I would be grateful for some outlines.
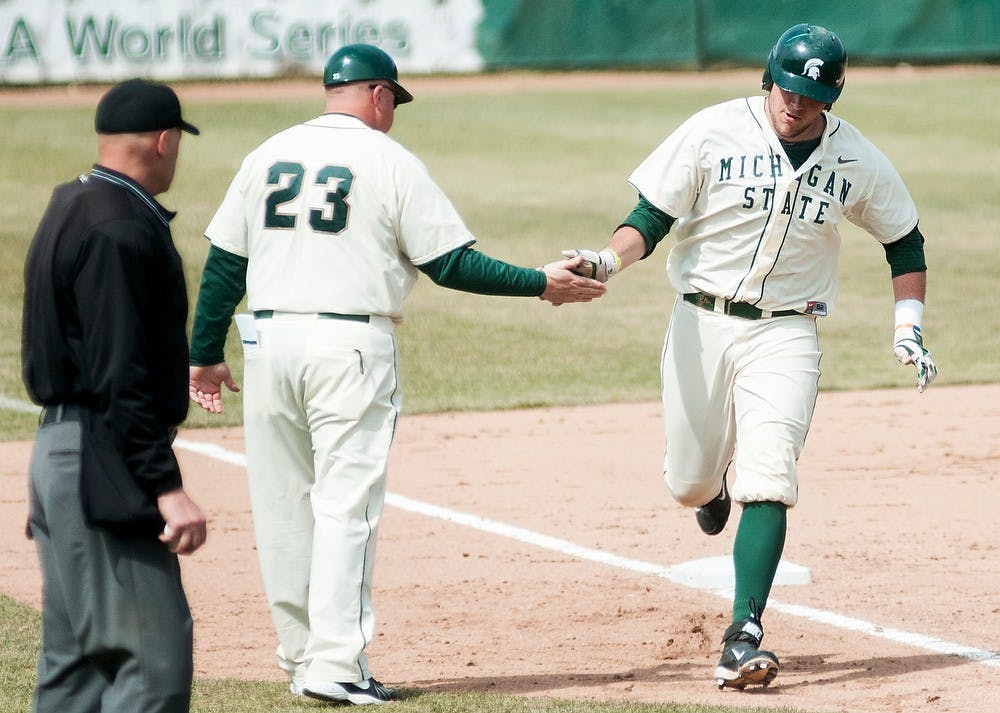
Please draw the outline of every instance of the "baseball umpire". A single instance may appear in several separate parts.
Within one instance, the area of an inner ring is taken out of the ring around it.
[[[352,44],[335,51],[325,67],[326,113],[271,137],[247,156],[206,232],[211,245],[198,298],[192,342],[191,398],[211,413],[221,411],[221,383],[237,390],[222,352],[231,315],[245,293],[254,317],[256,349],[245,353],[246,392],[244,406],[248,474],[260,564],[278,638],[278,664],[291,678],[291,691],[324,700],[378,705],[398,695],[372,677],[365,651],[374,634],[371,588],[377,531],[385,494],[387,458],[401,404],[394,330],[419,270],[441,286],[485,294],[539,297],[559,304],[600,297],[606,286],[571,272],[582,260],[564,260],[539,270],[512,266],[471,249],[475,239],[418,159],[387,136],[397,107],[414,99],[399,83],[396,65],[386,53],[372,45]]]
[[[700,111],[675,130],[634,171],[628,181],[639,193],[638,205],[614,232],[606,249],[563,252],[585,257],[586,273],[604,281],[637,260],[647,257],[673,227],[677,238],[667,258],[667,276],[677,295],[664,345],[661,368],[666,444],[663,470],[666,484],[677,502],[694,508],[698,524],[707,535],[719,534],[727,524],[732,499],[743,506],[733,550],[736,582],[731,624],[723,635],[723,653],[713,676],[720,687],[770,683],[779,671],[778,657],[760,648],[763,633],[761,619],[784,545],[787,509],[797,504],[796,463],[804,443],[817,397],[820,356],[816,319],[831,313],[837,294],[838,225],[846,219],[862,227],[882,244],[891,272],[895,306],[894,353],[901,363],[917,367],[917,390],[922,392],[938,371],[920,336],[926,284],[926,266],[916,207],[894,166],[855,127],[829,111],[844,87],[847,53],[838,35],[818,25],[797,24],[781,34],[767,58],[762,85],[767,95],[729,101]],[[733,467],[731,497],[725,475]]]
[[[198,135],[198,129],[182,119],[179,99],[168,85],[134,79],[115,85],[102,96],[95,115],[98,161],[90,171],[56,188],[30,246],[25,260],[22,341],[22,378],[33,401],[44,406],[30,464],[30,534],[36,542],[43,579],[42,640],[32,712],[37,713],[121,712],[188,713],[191,698],[193,627],[177,556],[194,553],[207,539],[207,518],[186,492],[171,442],[188,409],[187,293],[182,262],[169,227],[174,215],[154,198],[172,187],[183,132]]]

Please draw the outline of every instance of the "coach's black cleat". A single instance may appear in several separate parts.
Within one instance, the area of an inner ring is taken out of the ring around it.
[[[732,502],[727,489],[726,479],[724,476],[722,487],[719,495],[708,503],[695,509],[695,516],[699,526],[706,535],[716,535],[722,532],[730,516]]]
[[[308,697],[327,702],[347,702],[354,705],[378,705],[401,700],[401,696],[397,690],[385,686],[372,677],[356,683],[325,682],[306,682],[301,688],[301,693]]]

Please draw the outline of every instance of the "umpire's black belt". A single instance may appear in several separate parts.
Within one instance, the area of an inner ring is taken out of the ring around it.
[[[350,321],[365,323],[370,323],[370,315],[349,314],[345,314],[333,312],[318,312],[315,316],[320,319],[326,319]],[[254,319],[271,319],[274,315],[276,310],[257,310],[253,312]]]
[[[80,405],[70,403],[68,404],[48,405],[44,407],[40,415],[39,423],[43,426],[49,425],[66,421],[75,421],[80,419]]]
[[[801,315],[802,313],[795,310],[787,310],[767,311],[745,302],[735,302],[699,292],[686,293],[682,296],[685,301],[707,310],[751,320],[766,319],[774,317]]]

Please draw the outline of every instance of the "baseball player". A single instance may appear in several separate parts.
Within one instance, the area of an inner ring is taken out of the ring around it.
[[[414,99],[399,83],[394,60],[375,46],[354,43],[336,51],[325,66],[326,113],[269,138],[247,156],[205,233],[211,243],[196,308],[192,342],[191,398],[211,413],[221,411],[221,384],[238,391],[222,354],[228,323],[244,292],[254,317],[245,357],[246,392],[244,406],[248,476],[260,564],[279,643],[278,664],[291,678],[291,692],[329,701],[379,705],[398,696],[371,676],[365,650],[374,634],[371,588],[377,530],[386,488],[386,463],[401,403],[394,329],[402,317],[403,302],[421,271],[440,285],[472,293],[539,297],[557,303],[587,301],[604,293],[605,285],[574,273],[581,258],[555,262],[540,270],[512,266],[471,249],[475,239],[418,159],[387,136],[396,106]]]
[[[677,239],[667,258],[667,275],[677,294],[662,354],[661,371],[666,441],[663,478],[675,500],[694,508],[698,525],[708,535],[718,534],[725,528],[733,499],[743,507],[734,543],[735,589],[731,624],[723,635],[723,653],[713,676],[720,688],[770,683],[778,673],[779,658],[761,648],[761,618],[785,542],[786,510],[797,503],[796,463],[804,443],[817,397],[820,356],[816,319],[832,313],[837,295],[838,227],[845,219],[862,227],[881,243],[891,270],[895,307],[893,350],[900,362],[916,366],[918,392],[936,376],[936,367],[920,336],[927,273],[917,211],[904,183],[886,157],[853,126],[829,111],[844,87],[847,54],[839,37],[823,27],[800,23],[782,33],[767,58],[762,85],[767,95],[732,100],[700,111],[675,130],[628,178],[639,194],[638,204],[600,252],[572,250],[563,254],[584,256],[586,272],[603,281],[651,253],[672,227]],[[733,479],[730,495],[725,476],[731,467]]]

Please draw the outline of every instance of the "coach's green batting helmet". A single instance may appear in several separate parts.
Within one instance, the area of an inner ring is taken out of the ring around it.
[[[830,104],[837,100],[844,86],[847,57],[846,49],[838,36],[825,28],[809,24],[798,24],[783,32],[770,52],[762,79],[762,89],[769,90],[774,83],[784,90]]]
[[[372,45],[359,43],[346,45],[338,49],[328,60],[325,67],[323,82],[326,87],[361,81],[378,79],[388,81],[392,86],[397,105],[413,101],[413,96],[399,84],[397,67],[391,57],[381,49]]]

